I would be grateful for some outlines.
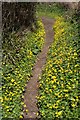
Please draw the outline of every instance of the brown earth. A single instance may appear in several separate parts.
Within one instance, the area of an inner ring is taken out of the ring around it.
[[[36,96],[38,96],[39,80],[39,76],[40,76],[42,72],[42,68],[43,68],[46,62],[47,54],[50,46],[53,41],[53,33],[54,35],[53,30],[53,28],[54,20],[49,18],[43,17],[42,16],[42,21],[44,25],[46,35],[45,38],[45,42],[42,49],[41,53],[39,53],[37,60],[33,68],[32,74],[34,75],[30,78],[30,79],[26,87],[26,90],[24,94],[24,103],[26,104],[28,111],[27,115],[25,111],[26,108],[24,108],[24,115],[23,113],[24,118],[38,118],[37,113],[38,113],[37,100]]]

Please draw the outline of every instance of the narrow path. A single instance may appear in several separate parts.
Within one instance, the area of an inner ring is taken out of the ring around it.
[[[43,22],[46,34],[45,38],[45,42],[41,53],[39,53],[38,58],[33,68],[32,74],[34,75],[30,78],[30,79],[27,85],[26,90],[24,96],[24,102],[26,105],[28,110],[28,114],[25,113],[27,112],[24,112],[24,118],[37,118],[38,108],[36,104],[37,102],[36,96],[38,96],[38,89],[39,85],[38,78],[39,80],[39,75],[41,75],[43,66],[45,65],[47,54],[48,50],[50,46],[53,41],[53,31],[52,27],[53,27],[54,20],[49,18],[43,17],[42,18],[42,22]],[[25,109],[23,110],[25,111]]]

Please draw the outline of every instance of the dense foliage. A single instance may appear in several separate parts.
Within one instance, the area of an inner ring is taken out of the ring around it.
[[[37,28],[36,16],[35,14],[36,8],[35,10],[36,6],[36,2],[35,4],[30,3],[18,2],[20,3],[16,2],[3,2],[2,5],[2,25],[3,29],[2,34],[2,41],[3,57],[3,64],[6,65],[7,63],[10,64],[16,65],[16,63],[21,61],[21,60],[24,56],[24,54],[20,54],[21,50],[25,45],[25,40],[23,39],[24,33],[30,30],[29,28],[34,29],[34,32]]]
[[[17,44],[21,45],[19,42],[22,40],[23,41],[23,45],[20,49],[19,52],[13,54],[13,56],[21,58],[20,59],[20,60],[13,64],[14,63],[8,62],[4,63],[4,60],[3,62],[2,71],[3,69],[2,80],[2,86],[1,90],[3,91],[1,99],[3,111],[2,112],[2,117],[5,118],[13,118],[18,119],[19,117],[22,118],[22,107],[25,107],[24,103],[22,101],[23,97],[23,93],[25,90],[25,86],[27,83],[31,75],[32,68],[35,62],[36,57],[37,55],[41,50],[42,46],[44,42],[44,29],[42,23],[39,21],[37,21],[38,28],[37,29],[35,32],[30,32],[26,34],[25,32],[24,37],[17,37],[14,33],[11,38],[12,38],[13,42],[15,40],[16,43],[14,44],[19,45]],[[9,48],[10,52],[14,52],[10,50],[13,48]]]
[[[36,18],[35,14],[36,10],[36,3],[33,3],[33,4],[30,2],[3,2],[2,5],[2,21],[3,33],[3,37],[4,35],[8,36],[10,34],[7,32],[11,32],[19,30],[21,28],[22,28],[23,25],[25,27],[32,26],[32,24],[35,24],[35,20]]]
[[[71,19],[67,20],[62,16],[62,13],[60,9],[54,7],[52,10],[51,7],[49,7],[46,13],[41,13],[41,9],[39,12],[40,16],[44,14],[45,14],[51,17],[51,16],[55,18],[56,21],[55,22],[53,26],[54,34],[54,41],[48,53],[47,60],[46,64],[41,77],[40,80],[40,85],[38,101],[40,115],[41,117],[41,119],[46,119],[44,120],[51,118],[49,119],[62,118],[64,119],[69,118],[75,118],[75,119],[80,117],[79,114],[79,110],[78,87],[78,82],[80,78],[79,73],[79,67],[80,63],[79,58],[79,40],[78,29],[78,25],[76,21],[74,20],[72,21],[74,21],[71,25]]]

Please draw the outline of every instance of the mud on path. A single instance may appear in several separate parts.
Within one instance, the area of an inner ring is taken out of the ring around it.
[[[33,75],[30,79],[27,85],[26,90],[24,94],[24,103],[26,104],[28,111],[28,112],[26,115],[25,108],[24,109],[24,118],[37,118],[38,109],[37,105],[37,101],[36,96],[38,96],[39,81],[37,80],[39,80],[39,76],[40,76],[42,72],[42,68],[43,68],[46,62],[46,59],[48,51],[50,46],[53,41],[53,28],[54,20],[49,18],[43,17],[42,16],[42,21],[44,25],[46,36],[45,35],[45,40],[41,53],[38,54],[38,57],[34,66],[33,69],[32,73]]]

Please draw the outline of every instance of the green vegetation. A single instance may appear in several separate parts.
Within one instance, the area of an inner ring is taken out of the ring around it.
[[[24,26],[24,29],[28,27],[32,28],[32,24],[35,24],[36,22],[35,23],[36,19],[36,13],[35,15],[36,7],[36,3],[26,2],[27,3],[23,2],[2,2],[2,14],[3,12],[2,19],[2,23],[3,33],[3,37],[8,37],[10,34],[11,33],[14,31],[20,31],[18,30]],[[4,39],[3,40],[4,42]]]
[[[52,4],[43,4],[45,3],[37,5],[37,15],[41,17],[42,16],[46,16],[52,18],[56,18],[54,17],[60,16],[64,14],[64,12],[68,12],[67,11],[62,9],[62,7],[59,8],[59,6],[58,8],[56,3]]]
[[[79,42],[78,27],[77,23],[74,19],[72,25],[71,23],[71,19],[67,20],[64,17],[66,13],[60,10],[62,9],[54,7],[51,8],[51,9],[47,7],[48,12],[47,10],[44,14],[43,10],[45,9],[43,9],[39,11],[39,15],[41,16],[45,14],[46,16],[50,16],[56,20],[53,26],[54,32],[54,41],[48,53],[47,60],[46,64],[41,77],[40,80],[40,87],[39,91],[38,104],[40,112],[41,119],[45,119],[45,120],[50,118],[51,119],[60,118],[64,119],[71,118],[79,118],[79,108],[78,89],[78,82],[80,78],[79,73],[79,67],[80,63],[79,58]]]
[[[79,86],[78,81],[80,79],[79,72],[79,67],[80,63],[79,56],[79,44],[78,25],[76,15],[73,15],[73,12],[68,11],[68,10],[61,7],[55,3],[53,4],[48,4],[40,3],[37,7],[37,12],[35,13],[36,4],[34,4],[30,3],[29,6],[27,2],[26,6],[27,4],[27,10],[24,3],[20,3],[18,7],[18,3],[12,4],[12,8],[8,9],[8,7],[4,2],[3,7],[7,7],[3,9],[4,14],[3,18],[5,17],[3,24],[3,28],[4,33],[2,34],[6,35],[6,39],[4,35],[3,40],[2,46],[3,51],[2,66],[2,79],[1,83],[2,87],[0,89],[2,92],[2,96],[0,96],[0,101],[2,105],[2,118],[6,118],[4,119],[11,118],[16,119],[23,118],[23,107],[27,107],[26,106],[23,101],[25,89],[25,87],[27,83],[32,75],[32,69],[34,65],[37,55],[41,50],[44,42],[44,36],[45,34],[43,25],[40,21],[36,21],[35,16],[36,18],[36,14],[40,17],[45,16],[56,19],[55,20],[55,22],[53,26],[54,34],[54,41],[49,50],[47,58],[46,64],[43,70],[42,75],[39,81],[40,82],[40,86],[38,100],[39,112],[42,120],[43,119],[51,119],[60,118],[64,119],[71,118],[80,118],[79,113],[80,109],[78,107],[79,103],[78,94],[78,90]],[[24,31],[20,33],[19,28],[23,27],[27,27],[29,26],[32,31]],[[16,10],[17,8],[18,12],[22,5],[22,10],[21,8],[19,13],[18,15]],[[16,29],[19,33],[14,33]],[[12,15],[14,12],[14,21]],[[11,13],[7,10],[11,9]],[[9,29],[9,34],[6,33]],[[25,13],[26,11],[26,16],[24,15]],[[17,18],[18,16],[18,21],[16,20]],[[26,23],[27,19],[29,21]],[[11,34],[10,32],[11,30],[12,32]],[[9,5],[11,6],[11,3]],[[28,112],[28,110],[25,111]],[[23,21],[24,18],[24,23]],[[16,23],[14,22],[17,21]]]
[[[23,97],[23,93],[25,90],[25,86],[27,83],[31,75],[32,68],[35,62],[36,57],[37,55],[41,50],[42,46],[44,42],[44,31],[43,24],[39,21],[37,21],[38,27],[36,31],[34,32],[29,32],[24,34],[24,37],[17,37],[14,33],[11,37],[17,46],[18,48],[18,44],[21,45],[19,51],[20,52],[15,53],[15,49],[14,51],[11,51],[11,47],[8,52],[8,53],[11,52],[15,54],[10,54],[16,57],[16,63],[11,63],[11,61],[3,59],[3,63],[2,68],[3,71],[2,76],[2,86],[1,90],[3,91],[2,96],[0,99],[2,104],[3,110],[2,112],[3,118],[13,118],[18,119],[20,117],[21,119],[23,113],[22,112],[22,107],[25,107],[24,103],[22,101]],[[4,62],[7,61],[6,63]],[[22,42],[22,46],[21,44]],[[7,47],[7,44],[6,45]]]

